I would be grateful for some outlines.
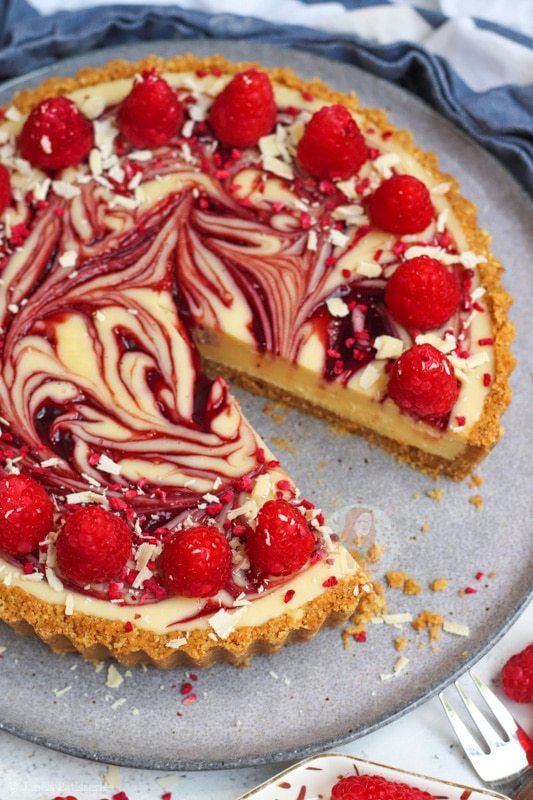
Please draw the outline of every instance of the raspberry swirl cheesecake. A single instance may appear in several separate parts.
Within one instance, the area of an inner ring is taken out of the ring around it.
[[[375,598],[369,579],[328,527],[320,510],[300,493],[244,417],[220,373],[231,375],[248,387],[332,419],[379,442],[417,467],[462,478],[500,436],[499,418],[509,399],[511,327],[506,318],[508,298],[498,283],[501,268],[488,251],[488,236],[476,227],[474,208],[460,197],[454,180],[441,174],[433,157],[416,149],[407,133],[395,131],[381,112],[359,108],[354,98],[334,93],[317,81],[306,85],[291,73],[184,56],[165,61],[153,57],[139,64],[117,62],[19,94],[0,125],[1,339],[0,617],[20,631],[33,631],[59,652],[74,648],[91,659],[112,655],[124,663],[207,665],[220,658],[239,664],[257,652],[274,652],[287,641],[310,638],[323,624],[337,624],[355,611],[371,613]]]

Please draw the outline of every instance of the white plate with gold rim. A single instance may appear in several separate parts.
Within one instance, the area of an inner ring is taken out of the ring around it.
[[[274,776],[269,780],[237,800],[304,800],[329,800],[331,791],[336,782],[343,778],[355,775],[364,775],[379,776],[391,781],[404,783],[426,792],[441,800],[505,800],[505,796],[488,789],[471,787],[410,772],[346,755],[332,753],[320,755],[300,763]]]

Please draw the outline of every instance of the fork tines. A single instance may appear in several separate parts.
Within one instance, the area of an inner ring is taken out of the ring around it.
[[[519,741],[517,724],[508,710],[490,689],[474,672],[470,671],[470,676],[484,702],[504,732],[503,736],[497,732],[485,714],[478,707],[460,684],[455,681],[455,687],[487,751],[484,751],[467,727],[443,691],[439,697],[449,720],[467,756],[478,775],[486,783],[492,785],[500,785],[514,782],[528,767],[527,756]]]

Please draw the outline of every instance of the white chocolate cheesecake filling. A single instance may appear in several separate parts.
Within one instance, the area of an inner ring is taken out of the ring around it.
[[[484,384],[483,375],[494,376],[493,347],[478,343],[492,338],[490,314],[473,312],[468,323],[469,351],[474,358],[467,364],[455,363],[462,384],[460,393],[450,417],[464,419],[464,424],[450,424],[445,434],[454,440],[454,445],[445,444],[441,456],[452,458],[464,447],[470,431],[479,418],[490,386]],[[227,301],[205,286],[196,300],[202,304],[196,321],[200,328],[211,329],[226,336],[216,337],[219,342],[236,340],[247,345],[253,345],[250,329],[253,313],[246,299],[230,274],[209,249],[202,252],[202,243],[198,239],[193,244],[198,250],[210,275],[222,273]],[[396,171],[412,174],[424,181],[430,190],[438,189],[431,197],[440,218],[445,218],[446,228],[460,253],[468,253],[468,243],[461,225],[436,179],[392,137],[384,141],[379,130],[368,130],[362,115],[354,113],[354,117],[363,130],[369,146],[380,149],[380,159],[392,159]],[[260,207],[276,201],[293,207],[299,202],[288,181],[270,173],[261,173],[254,167],[240,172],[234,177],[236,198],[247,197],[253,206]],[[180,165],[180,172],[158,175],[156,179],[141,182],[141,210],[145,212],[169,195],[197,186],[215,197],[219,190],[212,178],[193,166],[188,170]],[[366,398],[381,401],[386,385],[385,360],[373,362],[371,381],[362,369],[353,375],[345,387],[351,397],[346,403],[353,409],[347,418],[365,424],[353,408],[361,404],[361,414],[365,417]],[[69,95],[88,116],[118,103],[131,91],[133,79],[121,79],[77,90]],[[395,241],[396,237],[377,231],[373,231],[340,257],[322,289],[324,297],[344,281],[339,273],[350,264],[354,266],[368,261],[379,246]],[[165,73],[164,77],[174,87],[191,91],[205,116],[210,103],[232,76],[198,76],[193,73]],[[304,326],[295,352],[293,345],[282,356],[316,374],[316,386],[321,387],[326,345]],[[444,435],[422,422],[404,419],[404,424],[390,426],[393,438],[414,444],[427,452],[439,453],[438,442]],[[273,88],[279,108],[293,107],[311,113],[327,104],[319,99],[304,99],[299,91],[278,85]],[[267,238],[263,232],[256,241],[256,255],[261,257],[269,254],[281,256],[280,241],[274,230]],[[284,380],[288,368],[280,363],[280,375],[276,381],[276,367],[270,363],[266,368],[275,384]],[[234,368],[235,354],[222,348],[219,354],[219,362]],[[135,217],[121,209],[120,220],[122,229],[135,225]],[[481,293],[478,270],[474,269],[472,293]],[[10,130],[17,130],[22,125],[21,121],[5,123]],[[252,187],[261,176],[261,191],[254,194]],[[302,391],[309,390],[308,376],[304,376]],[[367,163],[362,169],[360,177],[370,172]],[[431,335],[441,338],[443,331],[434,331]],[[280,332],[281,346],[283,352],[284,333]],[[386,402],[387,414],[392,404]],[[420,241],[422,235],[410,238]],[[249,233],[251,243],[255,234]],[[336,382],[328,381],[330,388]],[[293,381],[298,379],[294,370]]]
[[[9,586],[15,586],[39,600],[50,604],[64,606],[69,614],[77,613],[119,622],[131,622],[135,627],[161,635],[180,631],[187,632],[193,630],[214,630],[210,621],[217,612],[216,608],[206,616],[198,616],[206,604],[206,600],[175,597],[144,605],[125,606],[66,589],[54,590],[45,580],[35,581],[25,577],[20,569],[0,559],[0,581]],[[237,602],[225,591],[208,600],[219,604],[232,619],[228,627],[236,628],[261,625],[288,612],[296,620],[302,606],[316,598],[324,592],[324,582],[333,577],[340,581],[358,573],[359,567],[344,547],[340,546],[328,553],[328,558],[308,567],[284,584],[264,593],[249,596],[249,604]],[[288,590],[295,592],[290,600],[285,602]]]
[[[233,301],[230,308],[221,309],[218,303],[213,340],[218,343],[211,347],[200,342],[200,347],[206,356],[233,369],[240,369],[280,387],[289,386],[295,395],[305,398],[311,389],[320,398],[317,403],[347,419],[374,428],[378,425],[380,434],[418,447],[426,452],[452,459],[462,452],[472,428],[480,417],[490,386],[484,385],[483,374],[494,377],[494,352],[492,347],[478,343],[492,338],[492,326],[489,312],[473,314],[469,326],[469,352],[478,358],[465,367],[460,376],[463,384],[450,418],[465,418],[465,425],[451,424],[446,432],[447,442],[443,442],[443,433],[421,421],[414,420],[401,413],[392,402],[386,400],[385,420],[367,399],[381,401],[386,385],[385,360],[373,362],[378,374],[370,386],[361,384],[363,371],[356,373],[344,389],[322,379],[322,367],[325,356],[325,345],[313,335],[300,350],[296,358],[296,364],[305,368],[303,372],[282,361],[272,362],[269,358],[237,346],[237,342],[250,344],[250,309],[232,286]],[[370,146],[378,148],[384,155],[393,154],[399,158],[394,166],[398,172],[411,174],[423,181],[430,190],[438,188],[431,198],[439,216],[445,217],[446,226],[460,253],[469,252],[469,246],[463,229],[445,193],[440,193],[441,184],[409,153],[392,137],[384,142],[379,131],[367,132],[363,116],[354,112],[354,117],[363,130]],[[256,196],[248,194],[259,174],[258,170],[253,169],[238,174],[234,181],[240,186],[235,195],[250,198],[254,206],[275,201],[294,206],[298,199],[283,180],[270,175]],[[345,256],[341,257],[331,273],[325,290],[333,291],[336,283],[343,282],[339,274],[348,261],[358,264],[367,261],[371,252],[385,242],[397,238],[390,234],[374,231],[365,237]],[[118,103],[131,91],[132,79],[123,79],[74,92],[69,96],[83,108],[84,98],[101,97],[106,105]],[[229,81],[230,76],[200,78],[192,73],[165,73],[166,80],[175,87],[186,87],[213,98]],[[320,99],[305,100],[299,91],[278,85],[274,87],[276,103],[282,108],[291,106],[311,113],[328,104]],[[163,180],[144,185],[146,207],[160,199],[166,191],[176,191],[184,180],[179,176],[168,176]],[[479,292],[481,287],[478,270],[474,269],[472,292]],[[210,179],[196,173],[192,178],[201,185]],[[431,333],[440,338],[447,325]],[[272,250],[276,252],[276,242],[272,239]],[[216,298],[210,297],[208,302],[216,304]],[[316,374],[315,382],[309,372]]]

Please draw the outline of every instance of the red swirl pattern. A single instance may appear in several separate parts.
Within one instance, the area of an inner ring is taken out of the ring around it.
[[[341,188],[307,179],[297,170],[294,179],[279,178],[265,170],[259,150],[220,151],[205,125],[198,134],[139,157],[125,146],[113,147],[112,108],[95,123],[112,135],[106,156],[114,165],[107,175],[84,166],[78,170],[68,196],[53,185],[44,202],[28,197],[17,204],[23,239],[13,242],[5,260],[0,289],[0,323],[3,330],[0,359],[0,403],[8,430],[3,459],[8,469],[29,471],[46,484],[61,512],[70,492],[104,492],[114,510],[124,511],[129,522],[151,532],[189,516],[194,522],[239,505],[252,486],[248,479],[278,465],[266,463],[259,439],[238,408],[223,379],[205,377],[190,333],[197,329],[228,331],[252,347],[296,363],[311,335],[320,339],[324,361],[315,368],[325,379],[345,383],[375,356],[374,339],[381,334],[401,335],[386,310],[383,296],[387,278],[402,258],[406,248],[389,248],[379,278],[367,278],[344,266],[358,247],[377,262],[382,252],[363,210],[369,184],[364,184],[350,220],[342,215],[348,201]],[[435,232],[422,245],[445,246],[448,253],[457,253],[448,235]],[[333,315],[326,301],[340,298],[348,309],[345,315]],[[294,121],[282,108],[278,118],[283,125]],[[285,479],[277,483],[281,492],[293,489]],[[212,508],[206,511],[205,493]]]
[[[155,205],[124,204],[118,187],[85,176],[75,197],[69,200],[51,195],[44,208],[28,210],[29,237],[6,263],[0,295],[0,312],[4,335],[1,362],[0,400],[14,435],[42,460],[56,454],[64,461],[49,479],[73,490],[87,485],[87,476],[101,483],[103,474],[90,462],[95,451],[102,452],[121,466],[121,478],[132,484],[148,475],[151,482],[182,494],[184,482],[197,479],[196,491],[206,491],[218,477],[226,482],[255,470],[256,435],[240,415],[222,379],[210,381],[203,376],[186,327],[223,328],[232,315],[251,345],[295,362],[310,333],[318,334],[324,344],[324,376],[344,382],[373,357],[375,336],[396,331],[383,303],[384,279],[348,278],[333,265],[372,233],[369,224],[351,227],[332,221],[332,214],[346,199],[339,190],[323,192],[316,184],[297,177],[292,188],[297,202],[311,213],[287,205],[249,200],[263,190],[265,177],[254,149],[228,157],[222,170],[209,135],[191,141],[184,157],[183,144],[161,148],[134,171],[142,173],[141,187],[167,179],[174,182]],[[344,320],[333,318],[324,303],[330,296],[342,297],[353,310]],[[344,352],[342,374],[332,368],[346,338],[355,336],[359,353]],[[255,176],[244,197],[237,182],[252,167]],[[68,272],[61,264],[61,254],[75,252],[75,267]],[[345,243],[335,245],[330,229],[344,229]],[[308,229],[312,223],[317,233],[313,250],[308,247]],[[126,153],[121,166],[133,167]],[[275,180],[286,190],[287,181]]]
[[[88,183],[79,198],[61,206],[55,201],[37,215],[22,252],[14,255],[4,271],[1,298],[2,322],[5,332],[1,361],[0,395],[4,417],[9,421],[12,434],[41,460],[59,455],[62,465],[47,472],[47,479],[58,493],[87,488],[88,478],[103,483],[106,475],[94,467],[94,453],[104,453],[122,468],[118,480],[133,483],[152,475],[151,483],[162,486],[177,499],[209,489],[217,478],[225,483],[257,469],[257,438],[232,400],[223,379],[209,380],[201,373],[198,356],[175,309],[175,260],[180,220],[187,197],[170,197],[140,219],[131,218],[125,232],[102,236],[101,191]],[[82,204],[91,228],[83,242],[76,227],[76,205]],[[76,269],[67,273],[60,263],[60,254],[71,249],[74,241],[77,254]],[[182,486],[189,479],[197,480],[194,492]]]

